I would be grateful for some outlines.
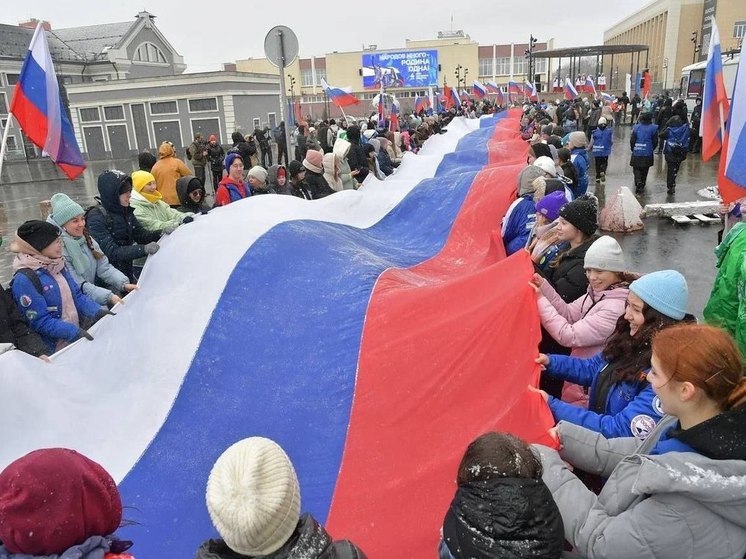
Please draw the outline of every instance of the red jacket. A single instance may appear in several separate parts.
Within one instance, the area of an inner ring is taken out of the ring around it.
[[[242,180],[236,181],[229,176],[225,176],[220,182],[215,195],[215,206],[222,206],[230,204],[230,203],[247,197],[251,195],[248,185]]]

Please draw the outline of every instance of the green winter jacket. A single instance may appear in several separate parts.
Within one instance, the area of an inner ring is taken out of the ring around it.
[[[177,228],[185,217],[194,215],[191,213],[183,213],[172,208],[165,202],[160,200],[155,203],[149,201],[136,191],[133,190],[130,202],[130,206],[133,208],[135,216],[142,227],[149,231],[162,231],[168,234]]]
[[[711,294],[703,313],[705,321],[710,324],[722,327],[734,337],[742,353],[746,356],[746,221],[735,225],[727,234],[715,251],[718,260],[716,266],[719,270],[715,280]]]

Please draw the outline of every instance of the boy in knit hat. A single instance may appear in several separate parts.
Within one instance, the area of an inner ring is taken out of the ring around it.
[[[261,194],[269,194],[269,189],[267,183],[268,172],[264,167],[256,165],[250,169],[247,175],[247,179],[252,195]]]
[[[309,514],[300,514],[301,507],[300,488],[295,470],[288,456],[276,442],[262,437],[252,437],[240,441],[228,448],[214,464],[207,483],[206,502],[211,519],[222,539],[206,541],[197,552],[196,559],[246,559],[256,557],[267,559],[283,559],[293,557],[308,559],[365,559],[364,553],[347,540],[335,542],[318,522]]]
[[[124,553],[133,543],[117,539],[114,535],[122,520],[122,506],[120,496],[115,482],[102,466],[73,450],[61,448],[52,448],[34,451],[12,462],[0,474],[0,557],[27,559],[37,557],[47,559],[62,558],[91,559],[105,557],[109,559],[132,559],[131,555]]]
[[[584,132],[577,131],[569,134],[568,148],[570,149],[570,159],[577,173],[578,178],[577,183],[573,185],[573,190],[575,197],[580,196],[586,192],[588,187],[588,172],[589,162],[586,149],[587,143],[587,139]]]

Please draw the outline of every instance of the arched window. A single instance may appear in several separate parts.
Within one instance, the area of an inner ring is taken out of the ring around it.
[[[160,63],[167,64],[168,62],[164,54],[154,43],[144,42],[138,46],[133,59],[136,62]]]

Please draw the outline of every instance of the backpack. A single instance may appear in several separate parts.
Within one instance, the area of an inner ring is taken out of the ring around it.
[[[113,218],[105,208],[101,204],[97,204],[89,207],[85,210],[84,214],[84,218],[87,223],[90,215],[93,211],[98,211],[104,216],[106,224],[107,230],[111,233],[113,233]]]
[[[677,156],[685,155],[688,151],[688,145],[684,145],[684,136],[686,132],[686,127],[683,126],[676,129],[669,128],[667,142],[670,147],[671,153]],[[673,130],[677,130],[676,134]]]
[[[30,268],[20,268],[16,271],[16,275],[19,274],[26,276],[39,294],[43,295],[43,287],[41,281],[38,276],[36,272]],[[14,274],[13,278],[6,289],[6,291],[12,299],[12,286],[16,276]]]

